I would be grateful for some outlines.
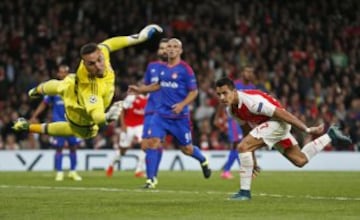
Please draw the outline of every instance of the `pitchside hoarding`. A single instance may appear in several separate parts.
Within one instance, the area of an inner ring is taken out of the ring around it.
[[[263,170],[283,171],[300,170],[329,171],[360,171],[360,152],[322,152],[312,159],[309,164],[302,168],[297,168],[284,158],[281,154],[276,151],[258,151],[256,154],[258,163]],[[55,151],[51,150],[23,150],[19,151],[0,151],[0,171],[50,171],[54,170],[54,155]],[[90,170],[105,170],[112,159],[114,155],[114,151],[110,150],[78,150],[78,161],[77,170],[81,171]],[[183,170],[200,170],[200,166],[198,162],[191,157],[187,156],[176,150],[165,150],[160,165],[160,170],[172,170],[176,171]],[[210,162],[210,167],[214,170],[221,170],[227,158],[228,151],[204,151]],[[126,156],[123,157],[117,168],[123,170],[134,170],[139,157],[139,150],[129,150]],[[63,167],[66,171],[69,167],[68,151],[64,151]],[[238,170],[239,166],[237,163],[233,165],[233,170]]]

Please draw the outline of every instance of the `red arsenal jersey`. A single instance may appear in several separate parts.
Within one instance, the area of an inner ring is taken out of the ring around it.
[[[147,101],[147,97],[140,95],[134,96],[136,95],[130,95],[125,98],[124,103],[124,119],[126,126],[135,126],[142,125],[144,120],[144,109],[146,105]]]
[[[238,120],[241,124],[248,123],[252,127],[253,127],[262,123],[269,120],[273,115],[276,107],[283,108],[281,104],[276,99],[265,93],[259,90],[241,90],[243,91],[238,91],[239,103],[238,105],[231,105],[230,110],[231,115]]]

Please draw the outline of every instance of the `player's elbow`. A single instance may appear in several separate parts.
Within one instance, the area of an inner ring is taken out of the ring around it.
[[[106,124],[105,123],[105,113],[94,113],[93,115],[92,113],[92,118],[95,124],[100,125]]]
[[[194,100],[198,95],[198,90],[196,89],[194,90],[192,90],[189,94],[191,98],[192,96],[192,100]]]

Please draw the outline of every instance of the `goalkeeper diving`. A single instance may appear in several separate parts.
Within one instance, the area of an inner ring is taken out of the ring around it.
[[[48,134],[52,136],[70,136],[74,135],[83,138],[89,138],[94,137],[98,133],[99,127],[105,125],[111,121],[117,120],[122,109],[122,101],[115,102],[106,112],[112,101],[115,90],[115,74],[110,62],[110,52],[116,51],[126,47],[138,44],[144,42],[149,39],[157,32],[162,32],[162,28],[154,23],[145,27],[137,34],[126,36],[119,36],[107,39],[99,44],[93,43],[88,43],[81,47],[80,51],[81,61],[75,74],[69,74],[64,80],[57,80],[53,79],[42,83],[29,91],[30,98],[37,98],[43,95],[60,95],[64,101],[66,118],[68,121],[37,124],[30,124],[25,118],[19,118],[14,122],[13,129],[16,131],[26,131],[34,133],[41,133]]]

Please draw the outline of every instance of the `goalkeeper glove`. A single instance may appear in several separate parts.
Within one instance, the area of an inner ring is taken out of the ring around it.
[[[156,33],[162,33],[163,31],[163,29],[158,25],[154,24],[150,24],[150,25],[145,26],[139,33],[131,36],[132,38],[137,40],[138,41],[142,42],[147,40],[151,38]]]
[[[105,118],[107,122],[114,121],[118,119],[121,112],[123,108],[123,101],[117,101],[119,102],[115,102],[105,114]]]

